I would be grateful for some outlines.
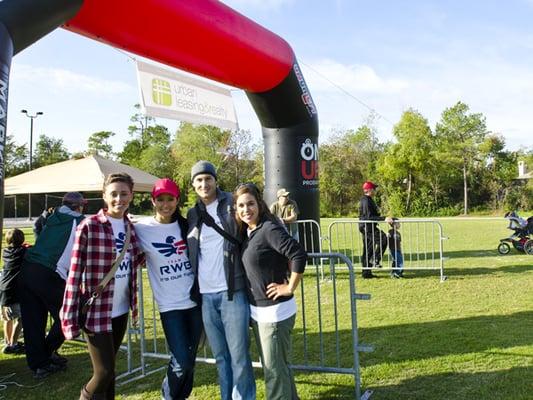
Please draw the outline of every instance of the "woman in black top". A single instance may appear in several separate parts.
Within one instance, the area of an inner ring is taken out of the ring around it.
[[[246,273],[250,299],[252,322],[262,360],[266,389],[266,398],[273,400],[283,399],[292,400],[298,399],[293,377],[288,365],[288,358],[290,347],[290,336],[294,326],[297,307],[293,294],[299,283],[305,268],[307,256],[300,244],[289,235],[285,229],[271,213],[263,200],[256,186],[252,184],[242,184],[234,191],[235,213],[237,222],[246,239],[242,249],[242,260]]]

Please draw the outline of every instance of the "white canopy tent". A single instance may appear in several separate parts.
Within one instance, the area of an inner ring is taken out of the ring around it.
[[[132,176],[135,184],[134,191],[139,192],[150,192],[155,182],[158,178],[141,170],[95,155],[91,155],[82,159],[70,160],[46,166],[9,178],[5,179],[5,195],[51,193],[75,191],[84,192],[97,192],[102,190],[103,183],[105,176],[111,173],[124,172]]]

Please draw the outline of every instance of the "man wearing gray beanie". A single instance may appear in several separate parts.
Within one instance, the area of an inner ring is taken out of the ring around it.
[[[207,161],[201,160],[196,163],[191,169],[191,181],[194,181],[195,176],[201,174],[207,174],[212,175],[215,179],[216,180],[217,178],[216,169],[213,164]]]
[[[189,227],[187,238],[190,262],[196,278],[195,285],[191,294],[193,300],[202,304],[202,315],[205,331],[213,354],[216,360],[222,400],[254,400],[256,396],[255,383],[249,350],[249,329],[250,308],[245,289],[245,275],[240,256],[239,234],[234,214],[232,194],[221,190],[217,186],[217,171],[212,163],[203,160],[197,162],[191,169],[191,181],[198,198],[194,207],[189,210],[187,216]]]

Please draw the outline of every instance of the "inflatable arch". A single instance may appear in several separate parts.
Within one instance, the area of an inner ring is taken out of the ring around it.
[[[59,26],[71,31],[165,64],[245,90],[262,126],[265,151],[265,200],[269,203],[275,200],[277,188],[285,187],[299,204],[301,213],[300,218],[319,220],[318,157],[318,122],[317,111],[292,49],[283,39],[216,0],[0,0],[0,137],[1,141],[0,186],[3,200],[4,172],[3,145],[6,133],[9,70],[13,56]],[[0,217],[3,216],[3,202],[0,201]]]

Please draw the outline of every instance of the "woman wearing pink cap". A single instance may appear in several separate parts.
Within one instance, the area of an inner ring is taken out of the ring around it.
[[[186,399],[192,391],[195,358],[202,329],[201,309],[191,298],[194,282],[194,276],[187,252],[186,236],[188,229],[187,220],[181,216],[178,204],[180,193],[177,183],[167,178],[157,180],[152,190],[152,201],[156,216],[144,219],[135,224],[135,229],[140,241],[140,247],[145,253],[149,279],[153,293],[159,309],[162,325],[171,355],[166,375],[162,384],[162,397],[166,400]]]

